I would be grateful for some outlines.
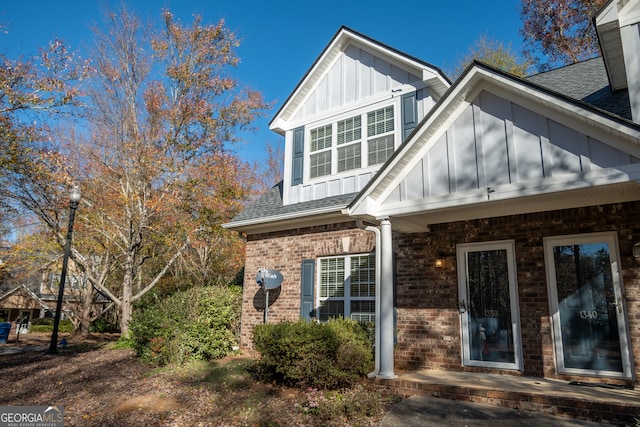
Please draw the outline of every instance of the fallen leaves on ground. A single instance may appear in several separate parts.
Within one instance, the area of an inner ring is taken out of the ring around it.
[[[1,387],[0,392],[0,404],[15,406],[38,405],[64,405],[65,426],[311,426],[320,425],[349,426],[353,425],[368,426],[378,425],[382,417],[392,404],[380,408],[380,412],[365,419],[359,418],[355,424],[344,418],[321,423],[312,415],[298,409],[305,401],[304,390],[257,382],[244,372],[244,367],[253,361],[245,356],[230,357],[221,361],[203,362],[195,369],[156,369],[141,362],[130,349],[109,349],[93,336],[84,341],[70,337],[70,347],[61,350],[59,355],[49,355],[42,351],[32,351],[19,354],[0,356]]]

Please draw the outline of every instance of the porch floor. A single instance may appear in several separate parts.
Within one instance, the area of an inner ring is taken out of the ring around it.
[[[637,386],[632,390],[621,388],[608,388],[601,386],[572,385],[565,381],[542,378],[491,374],[431,370],[420,370],[399,375],[397,379],[375,379],[376,383],[403,396],[421,395],[461,401],[467,401],[522,410],[537,411],[556,416],[620,425],[636,426],[636,420],[640,418],[640,391]],[[593,379],[593,383],[597,383],[598,379]]]

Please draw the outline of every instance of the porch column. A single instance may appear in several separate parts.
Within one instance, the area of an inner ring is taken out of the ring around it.
[[[380,371],[377,376],[379,378],[391,379],[396,377],[394,370],[394,345],[393,292],[394,288],[393,277],[392,225],[387,217],[380,220],[380,257],[381,261],[380,272],[380,293],[379,297],[380,303],[380,341],[379,346],[380,350]]]

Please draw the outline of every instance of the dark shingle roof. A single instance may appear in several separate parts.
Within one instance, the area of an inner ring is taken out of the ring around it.
[[[628,92],[623,90],[612,92],[602,56],[592,59],[527,77],[526,80],[554,91],[571,98],[582,101],[601,109],[617,115],[631,121],[631,113]]]
[[[230,221],[229,225],[232,226],[237,223],[265,218],[283,217],[299,213],[335,207],[336,212],[347,206],[355,197],[357,193],[327,197],[322,199],[286,205],[283,205],[282,196],[282,182],[270,189]]]

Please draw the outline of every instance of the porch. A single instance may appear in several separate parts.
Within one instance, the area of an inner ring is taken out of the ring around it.
[[[636,426],[636,419],[640,419],[640,391],[637,386],[633,390],[612,386],[608,387],[594,378],[592,385],[574,384],[564,381],[542,378],[462,372],[431,370],[420,370],[399,375],[397,379],[375,379],[377,384],[406,397],[414,395],[420,395],[460,401],[467,401],[528,411],[536,411],[554,416],[619,425]]]

